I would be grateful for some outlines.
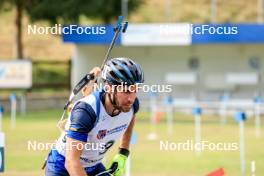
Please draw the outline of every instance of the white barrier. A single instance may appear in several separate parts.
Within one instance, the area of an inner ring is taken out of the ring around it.
[[[200,107],[196,107],[193,109],[193,113],[195,120],[195,143],[197,144],[201,143],[201,109]],[[197,149],[195,151],[198,156],[201,152],[201,150]]]
[[[150,105],[151,113],[150,117],[151,125],[151,132],[149,133],[147,138],[150,140],[155,140],[157,139],[156,126],[156,121],[155,117],[158,109],[156,108],[158,108],[157,103],[157,95],[153,93],[152,93],[150,97]]]
[[[239,124],[239,130],[240,146],[240,159],[241,171],[241,175],[244,176],[245,174],[245,141],[244,126],[244,122],[246,119],[246,114],[244,112],[240,111],[238,111],[235,115],[235,119]]]

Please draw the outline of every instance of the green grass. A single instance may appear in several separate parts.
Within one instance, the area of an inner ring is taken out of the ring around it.
[[[223,167],[227,175],[237,176],[240,175],[239,155],[239,151],[203,151],[200,156],[196,155],[194,151],[160,151],[160,140],[174,142],[185,142],[194,138],[194,130],[193,117],[181,114],[175,114],[174,119],[174,130],[173,135],[168,135],[166,125],[164,119],[157,125],[156,130],[159,139],[152,141],[147,140],[147,136],[153,129],[149,123],[148,117],[149,113],[139,113],[135,130],[137,134],[137,144],[132,147],[132,175],[145,176],[167,176],[171,175],[188,176],[194,176],[203,175],[217,168]],[[13,176],[38,176],[43,174],[40,168],[48,151],[27,151],[27,140],[42,142],[52,142],[58,137],[59,132],[56,128],[56,123],[60,116],[61,111],[47,111],[30,112],[24,117],[18,116],[15,129],[11,129],[10,121],[10,117],[7,113],[3,120],[3,128],[6,138],[6,146],[5,150],[6,160],[6,173],[0,175]],[[211,142],[239,142],[238,130],[238,125],[230,118],[227,125],[223,126],[219,124],[219,119],[215,116],[202,116],[202,140],[207,140]],[[264,172],[264,152],[263,148],[264,144],[263,136],[258,139],[255,136],[255,131],[252,117],[246,123],[245,133],[246,145],[246,175],[250,175],[250,162],[255,159],[256,165],[256,176]],[[115,153],[116,149],[112,149],[107,159],[108,162]]]

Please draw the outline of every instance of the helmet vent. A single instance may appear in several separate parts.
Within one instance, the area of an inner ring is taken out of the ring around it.
[[[129,60],[129,62],[132,66],[133,65],[135,64],[133,62]]]
[[[112,62],[115,66],[118,65],[116,62],[112,61]]]
[[[112,77],[116,80],[119,80],[119,77],[112,71],[109,72]]]
[[[139,73],[137,69],[135,72],[136,73],[136,77],[139,77]]]
[[[129,75],[123,70],[119,70],[123,76],[127,79],[129,79]]]

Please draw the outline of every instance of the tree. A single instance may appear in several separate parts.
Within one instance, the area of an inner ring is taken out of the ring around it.
[[[64,0],[31,0],[32,3],[27,10],[32,21],[46,20],[52,23],[61,23],[65,24],[70,23],[79,23],[79,16],[83,15],[89,18],[96,18],[104,23],[108,24],[119,15],[121,14],[121,0]],[[135,11],[144,0],[128,0],[128,13]]]
[[[16,56],[14,56],[18,59],[23,59],[24,57],[23,52],[22,35],[22,24],[23,10],[28,2],[30,1],[28,0],[0,0],[0,10],[10,10],[13,8],[15,8],[15,27],[16,31],[15,38],[16,36],[15,50]]]
[[[104,23],[108,24],[119,15],[121,14],[121,0],[0,0],[0,10],[5,8],[8,10],[15,8],[16,16],[15,15],[16,37],[16,59],[23,59],[22,27],[22,18],[25,11],[33,23],[40,20],[45,20],[53,24],[58,23],[62,24],[79,23],[80,16],[85,16],[88,18],[95,18],[102,21]],[[137,9],[143,0],[128,0],[128,12],[129,14]]]

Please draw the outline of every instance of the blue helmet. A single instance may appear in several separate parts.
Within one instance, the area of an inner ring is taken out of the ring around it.
[[[107,61],[107,62],[104,67],[102,73],[102,78],[106,80],[108,82],[113,85],[118,85],[122,84],[133,85],[139,83],[143,83],[144,81],[144,75],[143,71],[140,66],[140,65],[136,63],[132,60],[128,58],[114,58]]]

